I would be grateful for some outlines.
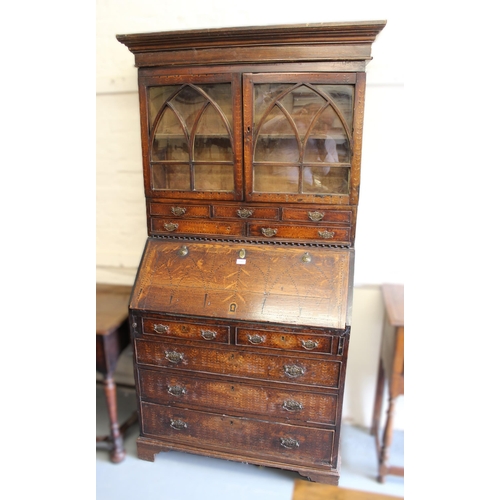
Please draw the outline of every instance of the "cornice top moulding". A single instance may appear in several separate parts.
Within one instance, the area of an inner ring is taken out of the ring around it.
[[[362,21],[358,22],[322,23],[224,28],[203,29],[116,35],[117,40],[127,46],[130,51],[136,55],[158,52],[173,51],[180,51],[188,49],[212,49],[267,46],[322,45],[343,45],[350,46],[358,44],[371,44],[386,25],[386,21]]]

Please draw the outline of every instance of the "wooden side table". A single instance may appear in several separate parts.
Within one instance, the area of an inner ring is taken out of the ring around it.
[[[116,394],[116,385],[114,379],[114,372],[120,355],[130,342],[130,337],[128,325],[128,306],[131,290],[131,286],[96,284],[96,370],[104,376],[104,389],[110,422],[110,436],[96,437],[96,444],[98,449],[106,449],[110,451],[110,458],[112,462],[119,463],[126,457],[123,445],[123,435],[130,426],[138,420],[136,411],[121,427],[118,422],[118,416]]]
[[[404,394],[404,285],[387,284],[382,286],[382,292],[385,308],[385,319],[381,343],[378,374],[371,432],[375,437],[379,466],[378,482],[384,482],[386,475],[404,476],[404,467],[388,466],[390,447],[392,443],[395,401],[397,397]],[[387,415],[383,433],[382,443],[380,443],[379,431],[383,396],[386,381],[387,381],[389,397]]]

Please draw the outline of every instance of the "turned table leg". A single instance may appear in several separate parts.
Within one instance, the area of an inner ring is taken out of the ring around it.
[[[110,458],[113,463],[120,463],[125,457],[125,451],[123,445],[123,438],[118,420],[116,385],[112,376],[111,375],[107,375],[104,380],[104,388],[110,423],[110,438],[112,443],[112,447],[110,451]]]

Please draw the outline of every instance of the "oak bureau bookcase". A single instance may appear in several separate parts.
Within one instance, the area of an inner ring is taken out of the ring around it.
[[[158,452],[174,450],[296,471],[314,481],[338,484],[340,464],[339,435],[350,330],[355,237],[360,174],[366,67],[374,40],[386,21],[233,28],[118,35],[117,39],[135,55],[138,77],[148,236],[129,305],[140,428],[137,449],[140,458],[152,461]]]

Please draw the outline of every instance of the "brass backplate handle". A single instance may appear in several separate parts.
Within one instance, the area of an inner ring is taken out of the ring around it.
[[[208,330],[201,330],[201,335],[203,339],[208,340],[212,340],[216,338],[217,334],[217,332],[216,331]]]
[[[248,335],[248,339],[251,344],[260,344],[264,342],[266,337],[261,335],[255,334],[251,335]]]
[[[170,222],[171,223],[165,223],[164,226],[165,229],[170,232],[174,231],[178,229],[178,224]]]
[[[254,211],[250,209],[242,208],[244,209],[238,209],[236,213],[241,218],[247,218],[252,216]]]
[[[187,392],[185,388],[181,386],[177,385],[173,385],[175,386],[168,386],[168,393],[175,396],[179,397],[184,395]]]
[[[294,412],[297,411],[301,411],[303,408],[303,404],[294,400],[285,400],[283,403],[283,408],[288,411]]]
[[[169,326],[161,324],[154,324],[153,328],[156,333],[161,333],[159,334],[166,333],[169,331]]]
[[[280,445],[285,448],[290,449],[294,449],[299,447],[299,442],[296,440],[292,438],[280,438]]]
[[[335,233],[336,232],[330,231],[325,230],[323,231],[318,231],[319,236],[324,239],[330,239],[334,237]]]
[[[165,356],[168,361],[174,364],[177,364],[184,360],[184,354],[176,351],[165,351]]]
[[[295,378],[304,375],[305,371],[305,369],[304,368],[297,365],[284,365],[284,370],[286,375],[291,378]]]
[[[187,423],[179,419],[171,419],[170,423],[170,427],[171,427],[176,430],[182,430],[187,428]]]
[[[172,207],[171,209],[171,213],[176,216],[183,216],[186,212],[187,209],[182,207]]]
[[[317,341],[309,340],[303,341],[305,340],[301,340],[301,344],[304,349],[308,350],[312,350],[318,347],[319,343]]]
[[[267,237],[271,237],[276,235],[278,230],[274,228],[262,228],[261,231],[263,235]]]
[[[308,216],[311,221],[313,221],[317,222],[322,220],[325,214],[323,212],[315,211],[310,211],[312,212],[308,212]]]

